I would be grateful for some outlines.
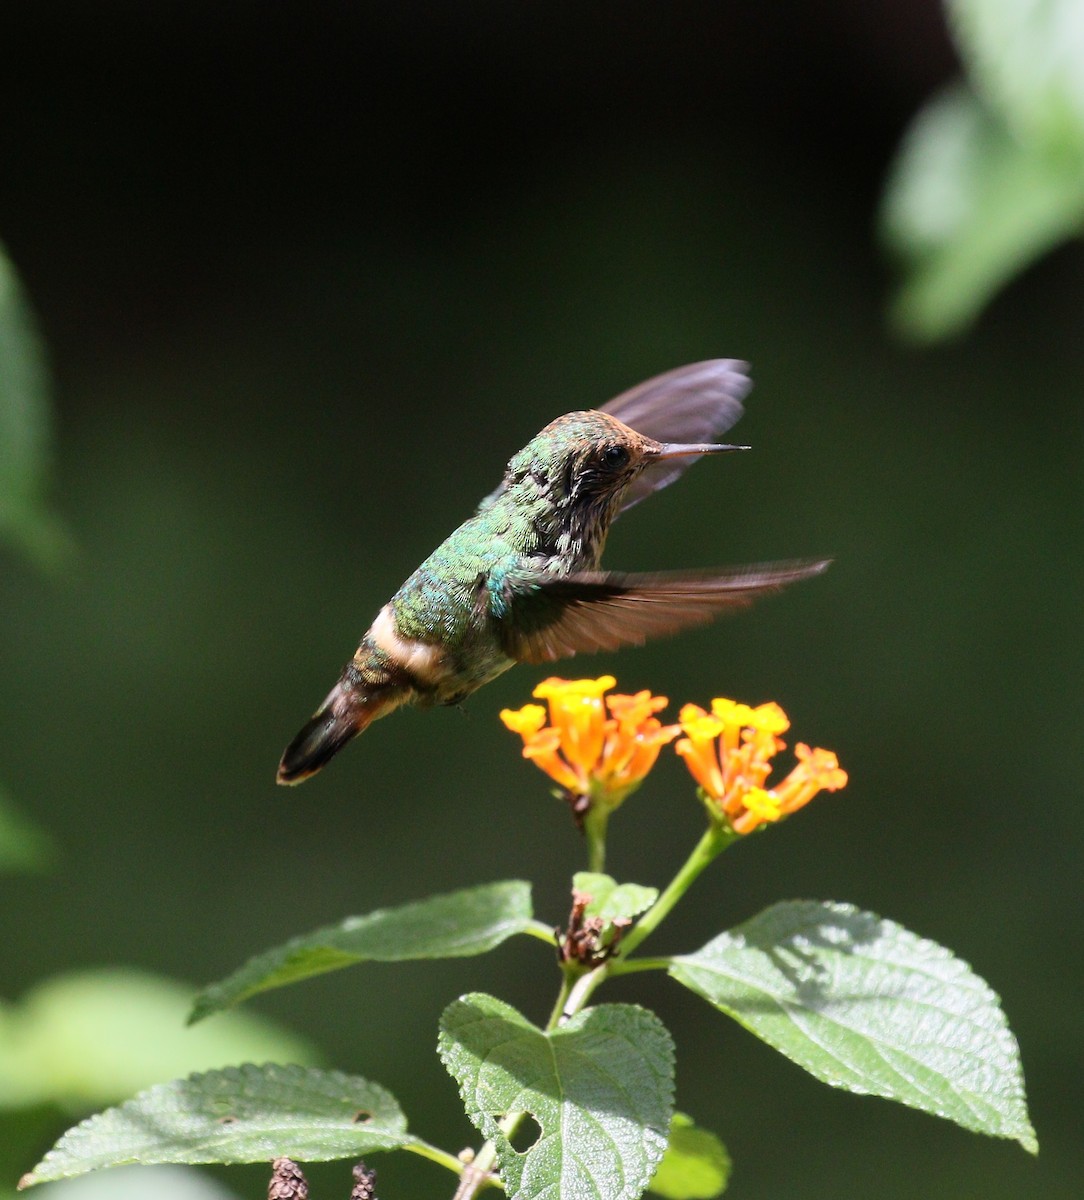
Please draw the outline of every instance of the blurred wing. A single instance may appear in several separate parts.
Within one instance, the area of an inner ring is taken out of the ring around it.
[[[749,566],[722,572],[680,572],[653,574],[582,573],[561,577],[537,577],[511,586],[502,633],[503,648],[510,657],[522,662],[543,663],[583,653],[611,650],[708,622],[725,611],[746,606],[757,598],[824,571],[831,560],[800,560]]]
[[[747,363],[738,360],[716,359],[686,365],[648,380],[614,398],[601,409],[640,433],[657,441],[687,443],[712,442],[739,420],[743,412],[742,400],[751,388]],[[630,486],[622,506],[622,512],[652,493],[668,485],[697,460],[699,455],[666,460],[646,470]]]
[[[711,442],[740,419],[743,412],[742,400],[752,386],[747,374],[749,365],[739,360],[715,359],[686,365],[647,380],[609,401],[601,409],[643,435],[662,442],[700,443]],[[700,456],[667,460],[645,470],[630,486],[620,511],[624,511],[655,491],[670,484]],[[504,481],[479,504],[478,512],[489,508],[504,490]]]

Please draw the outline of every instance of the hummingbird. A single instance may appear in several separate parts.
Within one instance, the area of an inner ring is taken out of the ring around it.
[[[454,705],[517,663],[541,664],[582,653],[614,649],[705,622],[793,582],[823,572],[829,560],[808,559],[712,570],[627,574],[600,570],[600,560],[611,524],[619,514],[670,483],[701,456],[749,449],[712,441],[739,419],[749,384],[747,363],[717,358],[683,366],[640,384],[595,410],[571,412],[554,419],[509,460],[501,483],[420,566],[378,613],[330,693],[282,754],[276,782],[292,786],[310,777],[375,720],[408,703]]]

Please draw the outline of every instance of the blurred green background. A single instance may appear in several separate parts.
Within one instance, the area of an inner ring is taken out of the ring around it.
[[[829,1091],[682,989],[638,975],[606,996],[650,1004],[678,1040],[678,1105],[723,1136],[735,1160],[733,1197],[1076,1198],[1084,1181],[1081,1066],[1079,671],[1084,258],[1070,245],[1017,279],[963,338],[923,351],[894,339],[883,316],[891,279],[874,232],[879,194],[902,129],[931,91],[959,70],[937,4],[846,1],[777,8],[745,2],[191,5],[13,3],[0,16],[0,231],[40,319],[55,379],[55,501],[76,549],[53,577],[6,548],[0,562],[0,781],[60,848],[53,871],[0,877],[0,995],[12,1000],[59,971],[119,963],[198,984],[224,975],[252,952],[337,917],[480,881],[533,878],[540,917],[558,923],[583,852],[568,819],[496,717],[525,700],[544,672],[520,668],[455,710],[404,713],[380,724],[312,784],[288,793],[272,783],[280,749],[325,693],[379,605],[498,479],[505,459],[551,418],[689,360],[732,355],[753,362],[756,386],[737,434],[755,453],[704,464],[616,527],[606,558],[615,568],[665,568],[832,554],[830,573],[723,624],[567,669],[701,703],[718,694],[784,705],[797,738],[836,748],[853,781],[709,873],[672,921],[657,950],[687,950],[783,896],[851,900],[950,946],[996,988],[1020,1042],[1040,1158],[890,1104]],[[526,941],[473,961],[358,969],[263,997],[250,1006],[312,1038],[328,1061],[393,1089],[420,1135],[452,1149],[475,1141],[434,1053],[438,1012],[459,991],[490,990],[543,1021],[557,981],[544,949]],[[687,777],[668,760],[612,827],[609,868],[620,877],[662,884],[701,828]],[[449,1176],[393,1156],[380,1160],[382,1196],[450,1195]],[[66,1123],[9,1124],[29,1166]],[[347,1194],[343,1168],[315,1173],[326,1196]],[[226,1182],[259,1196],[264,1172],[230,1171]]]

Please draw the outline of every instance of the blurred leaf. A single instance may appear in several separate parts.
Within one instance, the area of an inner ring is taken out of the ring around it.
[[[956,40],[975,87],[1021,139],[1053,153],[1064,152],[1078,165],[1084,157],[1084,7],[1076,0],[947,0],[947,7]]]
[[[576,890],[590,895],[591,900],[586,909],[586,915],[599,917],[611,921],[616,918],[633,918],[646,911],[658,897],[657,889],[636,884],[619,884],[609,875],[590,872],[579,872],[574,875],[573,885]]]
[[[237,1195],[205,1171],[181,1166],[140,1166],[119,1168],[104,1174],[90,1174],[54,1183],[47,1192],[51,1200],[146,1200],[149,1196],[157,1200],[233,1200]],[[15,1200],[16,1193],[10,1193],[10,1200]],[[0,1192],[0,1200],[9,1194]]]
[[[0,538],[15,543],[47,567],[56,564],[67,547],[67,538],[58,520],[49,512],[46,503],[50,433],[47,374],[41,341],[12,265],[0,245]]]
[[[692,955],[675,957],[670,974],[822,1081],[847,1090],[894,1099],[981,1133],[1014,1139],[1034,1154],[1038,1145],[1027,1114],[1018,1048],[992,989],[951,952],[892,923],[848,905],[805,901],[780,903],[714,940]]]
[[[671,1200],[712,1200],[726,1189],[731,1169],[731,1160],[723,1144],[715,1134],[697,1127],[690,1117],[682,1113],[675,1113],[672,1117],[668,1147],[659,1168],[647,1190]]]
[[[58,856],[55,844],[47,834],[21,815],[7,799],[4,793],[0,791],[0,872],[27,871],[39,871],[53,864]]]
[[[44,1147],[48,1146],[68,1122],[63,1114],[54,1105],[44,1103],[30,1107],[0,1110],[0,1185],[9,1184],[12,1192],[19,1177],[33,1163]],[[0,1198],[6,1195],[0,1187]]]
[[[456,1080],[469,1118],[486,1138],[496,1142],[501,1173],[509,1198],[561,1196],[563,1200],[629,1200],[642,1194],[664,1153],[672,1108],[673,1052],[671,1037],[655,1015],[637,1006],[606,1004],[581,1012],[548,1034],[527,1021],[519,1012],[491,996],[472,994],[451,1003],[442,1016],[438,1050],[446,1068]],[[528,1149],[517,1151],[500,1130],[497,1121],[508,1112],[528,1112],[541,1131]]]
[[[906,277],[894,303],[893,319],[902,333],[920,340],[935,340],[963,331],[1000,287],[1042,254],[1080,230],[1084,221],[1084,159],[1049,155],[1016,139],[966,86],[949,89],[929,103],[915,119],[900,148],[886,188],[882,216],[885,239],[903,262]]]
[[[201,1030],[187,1029],[184,1022],[192,991],[187,985],[131,970],[109,969],[58,976],[36,987],[18,1004],[0,1008],[0,1106],[12,1107],[49,1101],[77,1110],[116,1101],[164,1078],[254,1057],[310,1062],[318,1056],[310,1044],[267,1020],[247,1014],[236,1014]]]
[[[264,991],[364,961],[392,962],[425,959],[470,956],[485,953],[527,927],[532,917],[530,885],[519,881],[488,884],[348,919],[293,939],[254,958],[222,982],[208,987],[196,997],[189,1020],[194,1022]]]
[[[77,1175],[100,1168],[130,1164],[265,1162],[281,1154],[307,1161],[325,1161],[399,1147],[407,1143],[406,1121],[395,1099],[385,1089],[362,1078],[338,1072],[291,1066],[249,1064],[156,1085],[120,1106],[95,1115],[69,1130],[31,1173],[20,1180],[20,1187]]]

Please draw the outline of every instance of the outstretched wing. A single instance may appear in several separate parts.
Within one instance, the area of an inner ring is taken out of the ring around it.
[[[601,409],[643,435],[661,442],[690,443],[710,443],[739,420],[743,412],[742,400],[751,388],[747,363],[730,359],[714,359],[686,365],[645,381],[607,402]],[[623,511],[673,481],[701,456],[689,456],[665,460],[646,469],[630,486],[622,506]],[[479,512],[487,509],[504,490],[503,482],[479,505]]]
[[[724,612],[744,606],[791,583],[823,572],[831,560],[799,560],[748,566],[716,572],[679,572],[652,574],[581,573],[560,577],[540,576],[508,581],[501,640],[506,654],[519,661],[537,663],[634,644],[709,621]]]

